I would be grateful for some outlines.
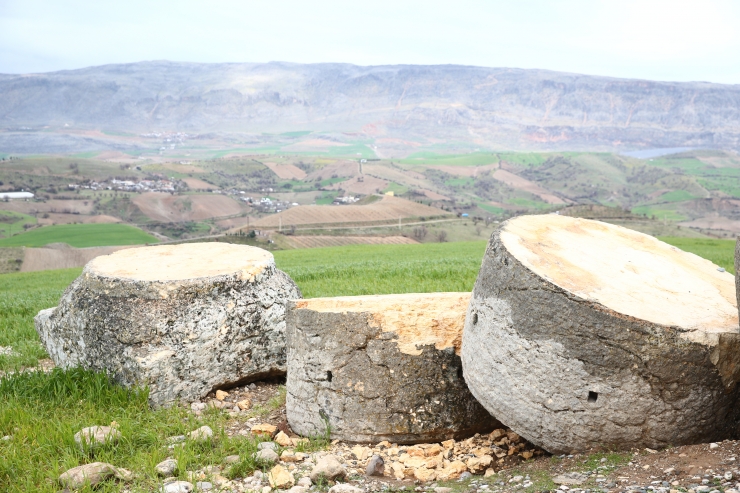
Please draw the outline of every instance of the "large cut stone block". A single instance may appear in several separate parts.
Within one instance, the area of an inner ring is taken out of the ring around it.
[[[740,332],[733,277],[712,263],[641,233],[602,222],[551,215],[517,217],[504,223],[491,237],[473,292],[464,329],[462,358],[466,379],[474,396],[495,416],[525,438],[553,453],[599,448],[658,447],[724,439],[735,435],[737,423],[740,368]]]
[[[386,440],[396,443],[412,443],[457,438],[488,430],[498,424],[470,393],[463,378],[459,352],[463,323],[470,293],[434,293],[328,298],[290,301],[287,319],[288,363],[286,415],[293,430],[305,437],[323,433],[328,423],[333,438],[356,442],[375,442]]]
[[[97,370],[107,370],[124,386],[149,385],[151,404],[161,405],[180,400],[197,400],[215,388],[268,376],[285,374],[285,312],[287,299],[300,298],[300,292],[294,282],[275,266],[272,254],[259,248],[217,243],[195,243],[181,245],[134,248],[95,258],[86,265],[81,276],[68,287],[57,307],[41,311],[35,319],[37,331],[51,358],[60,367],[81,366]]]

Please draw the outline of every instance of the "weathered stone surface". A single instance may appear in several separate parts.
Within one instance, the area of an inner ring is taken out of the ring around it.
[[[41,311],[35,319],[37,332],[54,362],[61,367],[81,366],[111,372],[117,381],[125,386],[146,385],[150,387],[150,400],[153,405],[164,405],[181,399],[193,401],[203,397],[214,388],[285,372],[285,304],[288,299],[301,297],[299,290],[290,278],[276,268],[271,254],[258,248],[217,243],[197,243],[171,246],[159,246],[128,249],[94,259],[87,264],[81,276],[67,288],[58,307]]]
[[[133,476],[131,472],[125,469],[116,467],[110,464],[101,462],[97,462],[79,466],[71,469],[62,474],[59,478],[60,483],[64,486],[70,489],[77,489],[82,487],[87,484],[93,486],[112,477],[126,481],[132,480]]]
[[[279,460],[279,456],[275,450],[269,448],[258,450],[254,456],[259,460],[267,462],[276,462]]]
[[[197,429],[190,432],[186,435],[187,439],[192,440],[198,442],[205,442],[211,440],[214,435],[213,431],[209,426],[205,425]]]
[[[366,468],[365,474],[368,476],[384,476],[385,467],[384,460],[378,455],[374,455],[368,462]]]
[[[173,481],[175,482],[170,482],[163,485],[160,491],[163,493],[189,493],[193,491],[193,487],[192,483],[185,481]]]
[[[346,483],[338,483],[330,488],[327,493],[365,493],[365,490],[356,486]]]
[[[74,435],[74,439],[81,451],[84,451],[96,448],[100,446],[117,442],[121,438],[121,433],[115,427],[105,426],[94,426],[84,428]]]
[[[462,366],[458,355],[465,312],[469,297],[469,293],[432,293],[311,299],[290,302],[287,316],[288,368],[286,410],[291,429],[306,437],[324,432],[326,419],[330,427],[332,438],[355,442],[378,442],[384,440],[396,443],[435,441],[468,435],[492,429],[497,423],[471,395],[462,377]]]
[[[328,480],[332,480],[346,476],[346,471],[341,462],[335,455],[328,454],[318,459],[310,474],[310,479],[314,482],[323,477]]]
[[[155,465],[155,469],[158,475],[165,477],[171,476],[177,471],[178,467],[178,461],[175,459],[167,459]]]
[[[281,489],[287,489],[292,487],[295,483],[295,477],[286,469],[282,465],[277,465],[272,468],[268,474],[268,480],[271,487]]]
[[[709,441],[733,435],[739,414],[737,382],[740,376],[740,339],[733,277],[710,262],[635,231],[595,221],[551,215],[523,216],[507,221],[491,237],[470,302],[463,336],[462,359],[467,383],[478,400],[501,421],[528,440],[554,453],[591,448],[659,447]]]

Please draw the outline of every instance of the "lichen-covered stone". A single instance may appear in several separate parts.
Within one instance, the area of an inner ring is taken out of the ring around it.
[[[288,368],[286,408],[288,421],[293,430],[304,436],[322,434],[329,425],[332,437],[353,442],[375,442],[386,440],[395,443],[411,443],[449,439],[492,429],[497,422],[471,395],[463,379],[459,351],[464,316],[470,293],[432,293],[312,299],[290,302],[287,316]]]
[[[87,264],[82,274],[66,290],[58,307],[41,311],[35,319],[37,332],[54,362],[61,367],[81,366],[110,372],[118,382],[126,386],[149,385],[152,405],[164,405],[179,400],[198,400],[215,388],[285,373],[285,306],[288,299],[300,297],[300,291],[290,278],[276,268],[271,254],[258,248],[217,243],[172,245],[128,249],[94,259]]]
[[[473,394],[499,420],[531,442],[555,453],[599,447],[607,448],[660,447],[718,440],[735,435],[739,416],[740,331],[732,276],[708,261],[637,232],[602,222],[551,215],[522,216],[507,221],[493,234],[484,257],[467,313],[462,348],[462,360],[467,382]]]

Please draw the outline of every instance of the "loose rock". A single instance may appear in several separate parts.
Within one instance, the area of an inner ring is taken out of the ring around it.
[[[108,426],[94,426],[84,428],[74,435],[74,439],[80,450],[84,451],[96,448],[103,445],[117,442],[121,438],[121,433],[116,428]]]
[[[125,469],[116,467],[110,464],[101,462],[95,462],[70,469],[62,474],[59,478],[59,482],[64,486],[70,489],[77,489],[82,487],[86,484],[93,486],[108,479],[113,477],[125,481],[129,481],[133,479],[132,473]]]
[[[272,437],[275,433],[277,431],[277,427],[270,424],[265,423],[261,424],[254,425],[251,429],[251,433],[254,435],[259,435],[268,437]]]
[[[164,484],[160,490],[164,493],[189,493],[193,491],[193,486],[190,482],[184,481],[175,481]]]
[[[281,465],[277,465],[272,468],[268,474],[268,480],[271,487],[280,489],[284,489],[292,487],[295,483],[295,479],[292,474]]]
[[[285,373],[285,302],[300,297],[300,291],[288,276],[276,268],[271,254],[258,248],[220,243],[193,243],[125,249],[94,259],[86,265],[82,275],[67,288],[58,307],[41,311],[35,319],[37,332],[57,367],[66,368],[77,366],[110,372],[119,383],[127,387],[149,385],[149,401],[157,407],[181,400],[194,401],[206,396],[213,388],[242,380]]]
[[[369,461],[366,468],[366,476],[384,476],[385,467],[384,460],[380,456],[374,455]]]
[[[272,449],[267,448],[258,451],[255,456],[257,459],[268,462],[277,462],[279,458],[278,454]]]
[[[203,426],[187,434],[187,439],[199,442],[204,442],[210,440],[214,434],[212,429],[208,426]]]
[[[328,454],[318,459],[310,474],[310,478],[314,483],[322,476],[328,480],[332,480],[346,476],[346,471],[339,459],[335,455]]]
[[[327,493],[365,493],[363,489],[356,487],[346,483],[338,483],[330,488]]]
[[[171,476],[177,471],[178,467],[178,461],[175,459],[166,459],[155,466],[156,471],[160,476],[167,477]]]
[[[274,439],[275,442],[279,445],[283,447],[288,447],[292,445],[292,441],[288,435],[281,431],[279,432],[278,432]]]

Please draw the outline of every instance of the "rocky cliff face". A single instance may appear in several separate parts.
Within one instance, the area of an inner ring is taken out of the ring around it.
[[[0,127],[71,126],[137,132],[164,130],[190,132],[283,132],[297,130],[355,132],[368,136],[428,141],[435,139],[462,140],[484,146],[504,146],[522,149],[624,149],[683,146],[740,148],[740,85],[658,82],[609,78],[535,70],[457,66],[384,66],[362,67],[345,64],[201,64],[165,62],[145,62],[42,74],[0,75]]]

